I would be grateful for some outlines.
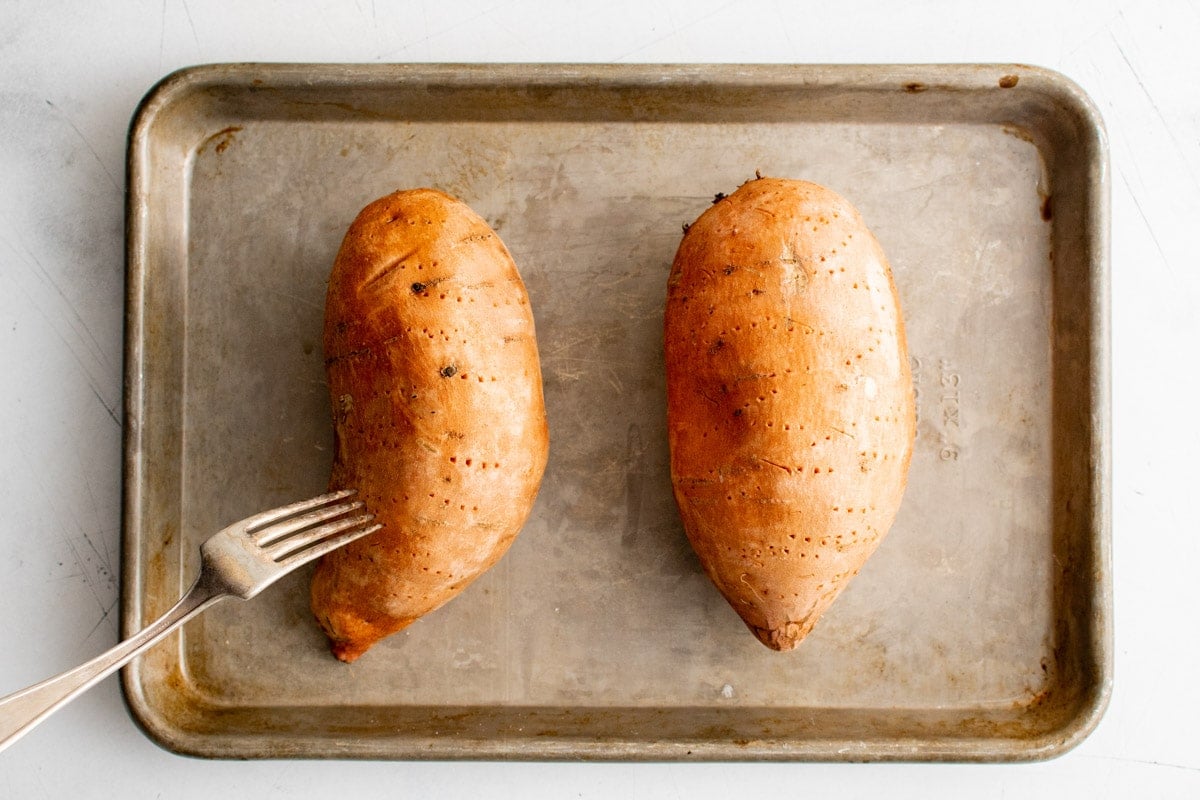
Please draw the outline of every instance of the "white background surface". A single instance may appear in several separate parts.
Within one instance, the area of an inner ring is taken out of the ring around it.
[[[1050,763],[1026,765],[499,764],[477,763],[211,762],[177,757],[156,747],[133,725],[112,677],[0,755],[0,797],[317,797],[321,796],[578,797],[878,796],[902,797],[1200,797],[1200,651],[1194,620],[1200,603],[1200,539],[1192,506],[1200,445],[1196,414],[1200,287],[1193,236],[1200,212],[1200,6],[1186,2],[824,3],[617,0],[572,4],[522,0],[311,3],[181,0],[111,4],[0,0],[0,517],[0,695],[77,664],[114,643],[117,635],[122,366],[124,145],[128,122],[138,100],[159,77],[181,66],[221,61],[1026,62],[1061,70],[1088,91],[1106,119],[1111,144],[1113,223],[1114,542],[1117,674],[1112,704],[1099,728],[1079,749]]]

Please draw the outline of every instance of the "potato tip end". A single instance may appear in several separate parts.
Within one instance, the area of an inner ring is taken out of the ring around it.
[[[758,640],[769,648],[778,652],[786,652],[794,650],[811,631],[815,620],[800,622],[787,622],[775,628],[766,628],[753,625],[748,625]]]

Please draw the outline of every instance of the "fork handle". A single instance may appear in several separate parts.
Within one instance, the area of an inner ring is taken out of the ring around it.
[[[106,652],[78,667],[11,694],[0,700],[0,750],[4,749],[67,702],[118,669],[144,650],[157,642],[177,627],[226,595],[224,591],[205,580],[201,575],[181,600],[160,618]]]

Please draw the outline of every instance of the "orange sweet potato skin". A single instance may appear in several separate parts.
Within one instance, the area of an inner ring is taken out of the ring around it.
[[[394,192],[366,206],[350,226],[334,264],[327,292],[324,345],[335,432],[335,452],[329,488],[354,488],[385,528],[321,559],[311,584],[311,605],[338,658],[351,662],[374,643],[448,601],[503,556],[531,511],[547,459],[548,436],[533,318],[524,285],[508,251],[484,220],[463,203],[434,189]]]
[[[914,397],[899,300],[886,257],[856,210],[835,192],[804,181],[764,178],[750,181],[706,210],[686,231],[670,273],[665,319],[668,426],[673,488],[688,537],[707,574],[757,637],[773,650],[793,649],[873,552],[894,521],[904,491],[915,431]]]

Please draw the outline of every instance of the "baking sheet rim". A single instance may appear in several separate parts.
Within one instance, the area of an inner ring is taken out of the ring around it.
[[[143,573],[135,544],[143,527],[140,479],[144,465],[140,434],[145,389],[140,368],[144,354],[144,300],[147,155],[152,122],[163,108],[203,87],[258,76],[277,86],[357,82],[383,86],[403,78],[510,84],[515,81],[577,81],[668,87],[689,84],[758,86],[762,84],[854,89],[891,88],[902,78],[926,92],[984,85],[1000,73],[1035,79],[1085,125],[1099,156],[1088,175],[1094,204],[1087,209],[1085,234],[1091,254],[1090,338],[1093,463],[1090,557],[1097,573],[1089,603],[1093,613],[1088,622],[1094,680],[1070,722],[1041,740],[974,739],[852,742],[741,743],[677,742],[652,744],[541,739],[490,740],[492,747],[462,748],[462,739],[380,738],[368,744],[327,743],[296,736],[293,746],[256,740],[214,742],[164,725],[139,687],[137,660],[122,672],[124,694],[136,721],[160,744],[183,754],[216,757],[478,758],[644,760],[677,758],[720,760],[901,760],[1010,761],[1052,758],[1073,748],[1095,728],[1107,707],[1112,690],[1111,465],[1109,318],[1109,198],[1106,136],[1099,112],[1079,87],[1059,73],[1037,67],[991,64],[938,65],[604,64],[243,64],[205,64],[172,72],[151,88],[137,109],[130,128],[127,167],[127,277],[123,519],[122,632],[125,636],[142,624],[138,616]]]

